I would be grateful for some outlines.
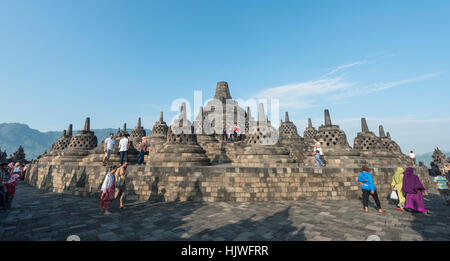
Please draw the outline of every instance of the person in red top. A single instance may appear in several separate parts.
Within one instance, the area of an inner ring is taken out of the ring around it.
[[[235,122],[233,129],[233,133],[232,133],[234,140],[237,140],[238,138],[238,133],[240,130]]]
[[[21,177],[20,175],[19,180],[22,180],[23,181],[25,177],[26,171],[28,167],[28,165],[23,166],[22,164]]]
[[[21,176],[17,174],[13,174],[9,180],[9,181],[4,184],[4,185],[6,189],[6,204],[7,209],[10,209],[11,207],[12,201],[14,197],[16,191],[17,181],[16,181],[19,176]]]

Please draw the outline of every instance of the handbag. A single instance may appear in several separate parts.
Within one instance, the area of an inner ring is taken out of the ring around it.
[[[394,200],[398,200],[398,196],[396,191],[395,190],[393,191],[392,192],[390,196],[391,199]]]

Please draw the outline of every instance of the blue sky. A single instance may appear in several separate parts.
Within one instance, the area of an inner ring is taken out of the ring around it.
[[[315,126],[323,123],[323,109],[330,109],[333,121],[346,131],[351,145],[360,125],[360,117],[366,117],[370,128],[375,131],[381,123],[405,151],[413,149],[419,152],[428,152],[437,146],[450,151],[450,104],[450,31],[450,1],[264,1],[218,1],[89,1],[85,0],[69,1],[8,1],[0,0],[0,87],[3,109],[0,122],[21,122],[40,130],[62,130],[71,122],[75,129],[82,128],[85,117],[90,116],[92,128],[120,127],[126,121],[130,127],[135,125],[137,117],[141,116],[145,127],[150,129],[163,109],[169,121],[176,113],[169,110],[173,100],[181,98],[193,101],[195,89],[203,91],[203,100],[213,97],[216,81],[228,81],[233,98],[245,99],[267,97],[280,99],[281,113],[287,110],[302,134],[310,116]]]

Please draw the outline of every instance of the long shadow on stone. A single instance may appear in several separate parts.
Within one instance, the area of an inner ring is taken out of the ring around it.
[[[268,240],[273,241],[305,241],[306,239],[303,226],[300,230],[298,228],[292,225],[292,221],[289,220],[289,214],[290,206],[284,210],[279,212],[278,212],[273,215],[256,221],[252,220],[253,216],[247,219],[242,220],[236,223],[223,226],[213,230],[209,229],[204,230],[188,238],[188,240],[214,240],[221,241],[225,240],[244,241],[264,241]]]
[[[432,213],[427,215],[420,213],[410,211],[410,213],[414,218],[411,222],[411,227],[420,234],[423,238],[423,240],[430,241],[450,241],[450,232],[447,227],[450,227],[450,207],[445,205],[443,200],[441,196],[435,191],[429,191],[429,196],[427,197],[424,196],[426,209]]]

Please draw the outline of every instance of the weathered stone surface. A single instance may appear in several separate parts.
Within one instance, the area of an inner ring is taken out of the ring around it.
[[[12,210],[8,213],[0,212],[0,239],[10,241],[23,240],[42,241],[53,240],[64,241],[71,235],[78,235],[82,241],[115,240],[139,241],[144,240],[173,240],[194,241],[198,240],[231,241],[235,240],[280,241],[288,240],[293,241],[331,240],[336,241],[366,241],[370,235],[378,235],[382,241],[414,240],[429,241],[435,240],[446,241],[450,238],[450,208],[444,206],[438,194],[432,189],[424,204],[432,213],[427,216],[398,211],[385,198],[379,198],[386,213],[378,214],[371,201],[368,214],[363,213],[362,202],[357,199],[328,201],[307,200],[299,201],[255,202],[250,204],[246,202],[170,202],[166,203],[150,201],[125,201],[125,209],[119,210],[117,201],[113,202],[110,216],[103,215],[98,206],[100,198],[82,198],[70,195],[44,192],[20,182],[17,188]]]

